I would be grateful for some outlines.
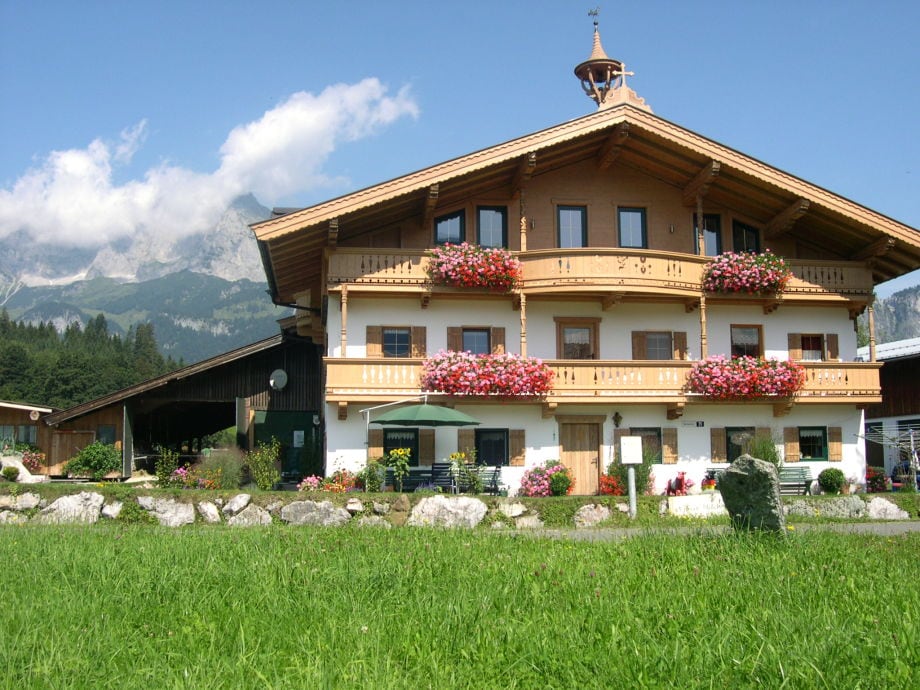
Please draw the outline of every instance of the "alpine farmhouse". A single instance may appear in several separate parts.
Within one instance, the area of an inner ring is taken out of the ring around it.
[[[576,494],[593,494],[623,435],[641,436],[644,453],[653,458],[657,492],[680,470],[699,484],[707,467],[733,461],[755,436],[770,435],[786,463],[808,463],[814,477],[831,465],[861,484],[865,475],[864,409],[881,401],[879,369],[871,332],[869,361],[857,361],[856,315],[868,310],[871,331],[874,284],[920,268],[920,231],[659,117],[627,84],[624,64],[605,55],[596,26],[592,54],[574,70],[597,109],[592,114],[253,225],[274,303],[296,307],[297,332],[322,346],[326,475],[343,468],[355,471],[394,448],[411,447],[413,464],[444,462],[455,452],[475,452],[480,463],[501,466],[501,482],[514,494],[525,469],[558,458],[575,472]],[[398,401],[416,402],[427,393],[427,402],[456,408],[480,421],[476,427],[381,427],[372,420]]]

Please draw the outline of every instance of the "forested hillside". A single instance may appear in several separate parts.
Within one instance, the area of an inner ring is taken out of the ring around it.
[[[105,317],[101,314],[89,321],[85,329],[73,322],[61,335],[52,324],[42,323],[36,325],[13,321],[5,309],[0,311],[0,400],[26,402],[63,409],[93,399],[178,368],[182,363],[162,356],[157,345],[153,325],[145,323],[132,327],[122,336],[110,334]]]

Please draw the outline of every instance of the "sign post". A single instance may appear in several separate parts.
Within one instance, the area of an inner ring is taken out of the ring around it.
[[[637,515],[637,506],[635,472],[634,465],[642,463],[642,436],[623,436],[620,440],[620,456],[622,464],[627,465],[628,475],[629,515],[630,519],[634,520]]]

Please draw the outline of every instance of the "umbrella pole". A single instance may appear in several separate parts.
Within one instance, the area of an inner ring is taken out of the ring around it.
[[[360,412],[365,418],[365,439],[366,461],[370,461],[369,454],[369,434],[370,412],[376,410],[383,408],[408,402],[421,400],[427,404],[428,393],[404,399],[362,409]]]

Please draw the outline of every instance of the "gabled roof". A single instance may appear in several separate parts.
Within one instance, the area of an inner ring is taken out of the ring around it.
[[[435,184],[439,208],[493,189],[506,187],[511,197],[523,169],[534,162],[533,176],[592,158],[603,168],[615,156],[615,165],[626,165],[683,190],[690,207],[697,188],[706,187],[705,202],[733,209],[764,224],[766,238],[793,231],[796,220],[804,215],[808,223],[808,236],[797,235],[797,240],[823,250],[830,256],[853,261],[873,257],[874,278],[880,282],[920,268],[920,231],[677,125],[628,102],[300,210],[253,224],[274,299],[279,303],[292,303],[296,292],[319,280],[323,247],[327,245],[331,223],[340,239],[355,236],[422,213]]]
[[[19,403],[0,400],[0,407],[15,409],[26,411],[36,411],[43,414],[47,414],[52,412],[53,408],[43,406],[39,406],[27,403]]]
[[[163,387],[173,382],[183,380],[209,370],[244,358],[280,345],[284,338],[283,333],[268,338],[157,377],[153,378],[82,404],[45,416],[44,421],[50,425],[56,425],[107,406],[124,401],[137,395]]]

